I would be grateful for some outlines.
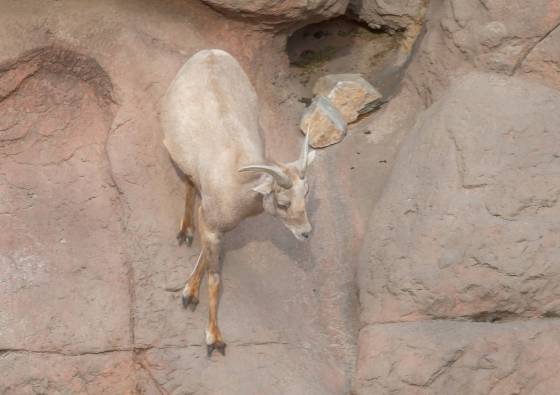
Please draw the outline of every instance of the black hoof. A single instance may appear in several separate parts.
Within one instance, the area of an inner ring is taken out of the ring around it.
[[[186,234],[184,232],[180,231],[177,235],[176,238],[177,240],[179,245],[181,245],[186,242],[186,238],[187,238]]]
[[[194,297],[196,296],[190,295],[188,296],[182,295],[182,303],[184,308],[188,308],[190,304],[191,308],[191,309],[193,312],[196,308],[199,302],[198,298]]]
[[[207,355],[209,358],[212,354],[213,350],[217,350],[223,356],[225,356],[225,352],[226,344],[222,341],[218,341],[210,345],[207,345]]]
[[[190,247],[192,244],[193,240],[193,236],[191,235],[187,235],[185,239],[185,242],[188,247]]]
[[[177,235],[176,238],[178,242],[179,245],[186,244],[189,248],[192,244],[193,240],[193,236],[184,232],[180,231]]]

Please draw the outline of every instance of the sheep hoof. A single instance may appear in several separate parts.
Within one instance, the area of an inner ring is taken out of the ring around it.
[[[195,311],[196,308],[199,302],[198,298],[193,295],[187,295],[189,296],[182,295],[182,303],[184,308],[188,308],[190,304],[191,308],[191,311]]]
[[[192,244],[193,240],[193,236],[191,235],[187,235],[185,239],[186,244],[189,248]]]
[[[177,240],[179,245],[181,245],[186,242],[186,233],[182,231],[179,231],[176,237]]]
[[[209,358],[212,354],[213,350],[217,350],[223,356],[225,356],[225,352],[226,344],[222,341],[216,341],[215,343],[207,345],[207,355]]]
[[[193,241],[193,237],[192,232],[189,231],[188,233],[183,231],[179,231],[176,237],[178,241],[179,246],[183,244],[185,244],[189,247],[191,246]]]

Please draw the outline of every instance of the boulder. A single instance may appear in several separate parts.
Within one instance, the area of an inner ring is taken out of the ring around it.
[[[420,23],[426,11],[426,0],[398,0],[394,1],[378,0],[351,0],[348,9],[358,19],[366,23],[373,29],[388,28],[389,30],[398,31],[408,29],[409,27]]]
[[[346,122],[338,110],[327,99],[318,95],[304,113],[301,120],[300,127],[304,134],[310,134],[309,141],[311,146],[315,148],[322,148],[340,142],[346,134],[347,126]]]
[[[358,117],[359,111],[369,104],[373,104],[381,100],[382,96],[376,89],[359,74],[334,74],[322,77],[317,81],[313,89],[313,93],[318,96],[322,96],[329,99],[332,104],[340,113],[347,123],[354,122]]]
[[[202,0],[209,5],[230,15],[253,19],[261,23],[271,24],[295,22],[305,20],[320,20],[329,19],[344,14],[348,5],[349,0],[316,0],[312,1],[304,0],[289,0],[285,1],[269,0],[257,0],[253,1],[239,0]]]
[[[550,319],[560,316],[560,246],[559,231],[560,163],[559,159],[560,92],[519,78],[485,73],[472,73],[453,83],[449,90],[420,117],[402,145],[389,180],[370,218],[358,271],[362,328],[359,337],[359,355],[354,386],[356,394],[468,394],[553,393],[558,386],[557,373],[547,367],[557,366],[560,320]]]
[[[445,95],[423,114],[403,144],[390,179],[371,217],[359,270],[363,322],[407,321],[425,319],[457,318],[492,321],[516,318],[534,318],[560,315],[560,252],[559,226],[560,167],[559,154],[560,92],[519,78],[483,73],[472,73],[456,82]]]
[[[506,0],[478,1],[447,0],[439,3],[431,2],[429,16],[424,24],[428,33],[423,37],[421,45],[407,73],[420,93],[429,104],[438,99],[445,91],[452,79],[474,70],[527,77],[558,88],[560,84],[559,72],[560,66],[559,34],[560,8],[557,0],[533,0],[519,3],[519,7],[511,7],[511,2]]]

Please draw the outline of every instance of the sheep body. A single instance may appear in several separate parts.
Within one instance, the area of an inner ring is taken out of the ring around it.
[[[226,231],[234,228],[241,219],[255,211],[254,204],[256,196],[244,187],[244,183],[258,177],[254,174],[243,174],[238,172],[239,168],[251,164],[264,162],[263,146],[258,119],[258,106],[256,93],[246,74],[236,60],[225,51],[214,49],[200,51],[188,60],[180,70],[171,84],[163,100],[160,117],[164,133],[164,143],[174,162],[193,182],[203,198],[202,202],[208,224],[217,230]]]
[[[176,75],[162,101],[160,119],[164,134],[164,144],[174,162],[187,175],[185,209],[177,237],[180,242],[186,242],[189,246],[193,238],[195,204],[197,192],[200,200],[197,225],[201,241],[201,251],[197,263],[182,292],[183,305],[195,308],[198,303],[200,283],[204,275],[208,273],[209,317],[206,338],[209,355],[215,348],[224,354],[225,346],[217,322],[218,297],[221,280],[219,259],[222,235],[238,225],[241,220],[264,211],[280,219],[298,240],[308,239],[312,228],[307,217],[305,200],[309,189],[305,175],[308,164],[313,160],[314,152],[309,152],[306,138],[299,160],[290,163],[280,164],[272,163],[265,158],[258,117],[257,95],[245,72],[232,56],[221,50],[212,49],[199,52],[189,59]]]

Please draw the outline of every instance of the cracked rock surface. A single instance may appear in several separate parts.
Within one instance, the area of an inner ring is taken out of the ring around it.
[[[560,387],[556,372],[559,335],[560,274],[557,263],[560,259],[559,161],[560,97],[557,78],[558,42],[550,38],[557,35],[560,17],[557,1],[530,1],[514,9],[504,1],[431,2],[426,19],[426,31],[410,65],[404,84],[413,85],[427,108],[418,115],[414,126],[408,130],[381,196],[371,214],[358,269],[362,328],[359,333],[357,365],[352,389],[354,394],[544,394],[557,392]]]
[[[220,327],[228,344],[227,355],[207,357],[203,341],[208,309],[205,283],[201,291],[201,301],[196,312],[184,310],[179,293],[194,265],[199,248],[197,238],[192,248],[177,245],[175,237],[184,206],[184,185],[163,146],[158,117],[159,100],[185,60],[202,48],[222,48],[236,56],[259,92],[265,148],[272,158],[282,161],[297,159],[301,145],[299,101],[285,99],[291,92],[283,81],[289,61],[276,34],[256,30],[247,22],[230,20],[200,2],[171,1],[156,5],[147,2],[23,1],[0,1],[0,289],[0,394],[60,393],[125,394],[339,394],[349,390],[355,353],[357,299],[351,262],[357,258],[365,224],[359,221],[358,208],[370,206],[369,198],[354,202],[341,197],[353,189],[352,180],[367,173],[367,167],[334,171],[330,168],[355,156],[353,144],[324,154],[314,165],[309,214],[316,228],[312,242],[302,245],[278,222],[264,215],[248,220],[226,237],[223,258],[223,294],[220,305]],[[370,145],[373,151],[394,151],[397,142],[390,140],[383,147]]]
[[[559,372],[560,360],[558,339],[560,335],[560,326],[558,320],[542,320],[533,322],[515,322],[499,324],[472,322],[435,321],[369,326],[361,332],[359,343],[361,351],[356,374],[357,394],[482,394],[554,394],[560,386]]]
[[[560,314],[560,268],[554,264],[560,257],[559,223],[560,163],[557,150],[560,145],[558,130],[560,123],[560,92],[512,77],[475,73],[459,80],[421,116],[403,144],[384,194],[374,209],[359,274],[363,322],[389,322],[448,317],[475,317],[489,311],[498,312],[504,316],[527,317],[556,316]]]
[[[319,151],[310,171],[309,215],[314,227],[311,241],[302,245],[276,220],[264,215],[247,220],[225,238],[219,323],[228,346],[226,356],[206,356],[204,337],[208,307],[205,284],[195,313],[182,308],[179,294],[200,250],[196,237],[192,249],[177,245],[175,237],[184,205],[184,185],[163,146],[157,111],[161,96],[185,60],[203,48],[222,48],[237,58],[259,93],[260,119],[268,155],[279,162],[297,159],[302,138],[299,128],[306,88],[291,72],[285,46],[290,29],[343,13],[348,1],[278,2],[148,1],[0,0],[0,365],[2,394],[285,394],[289,395],[390,394],[526,395],[559,393],[560,300],[559,121],[560,7],[557,0],[510,1],[372,1],[381,26],[404,31],[391,37],[407,51],[389,102],[351,125],[344,141]],[[373,58],[372,67],[393,75]]]

